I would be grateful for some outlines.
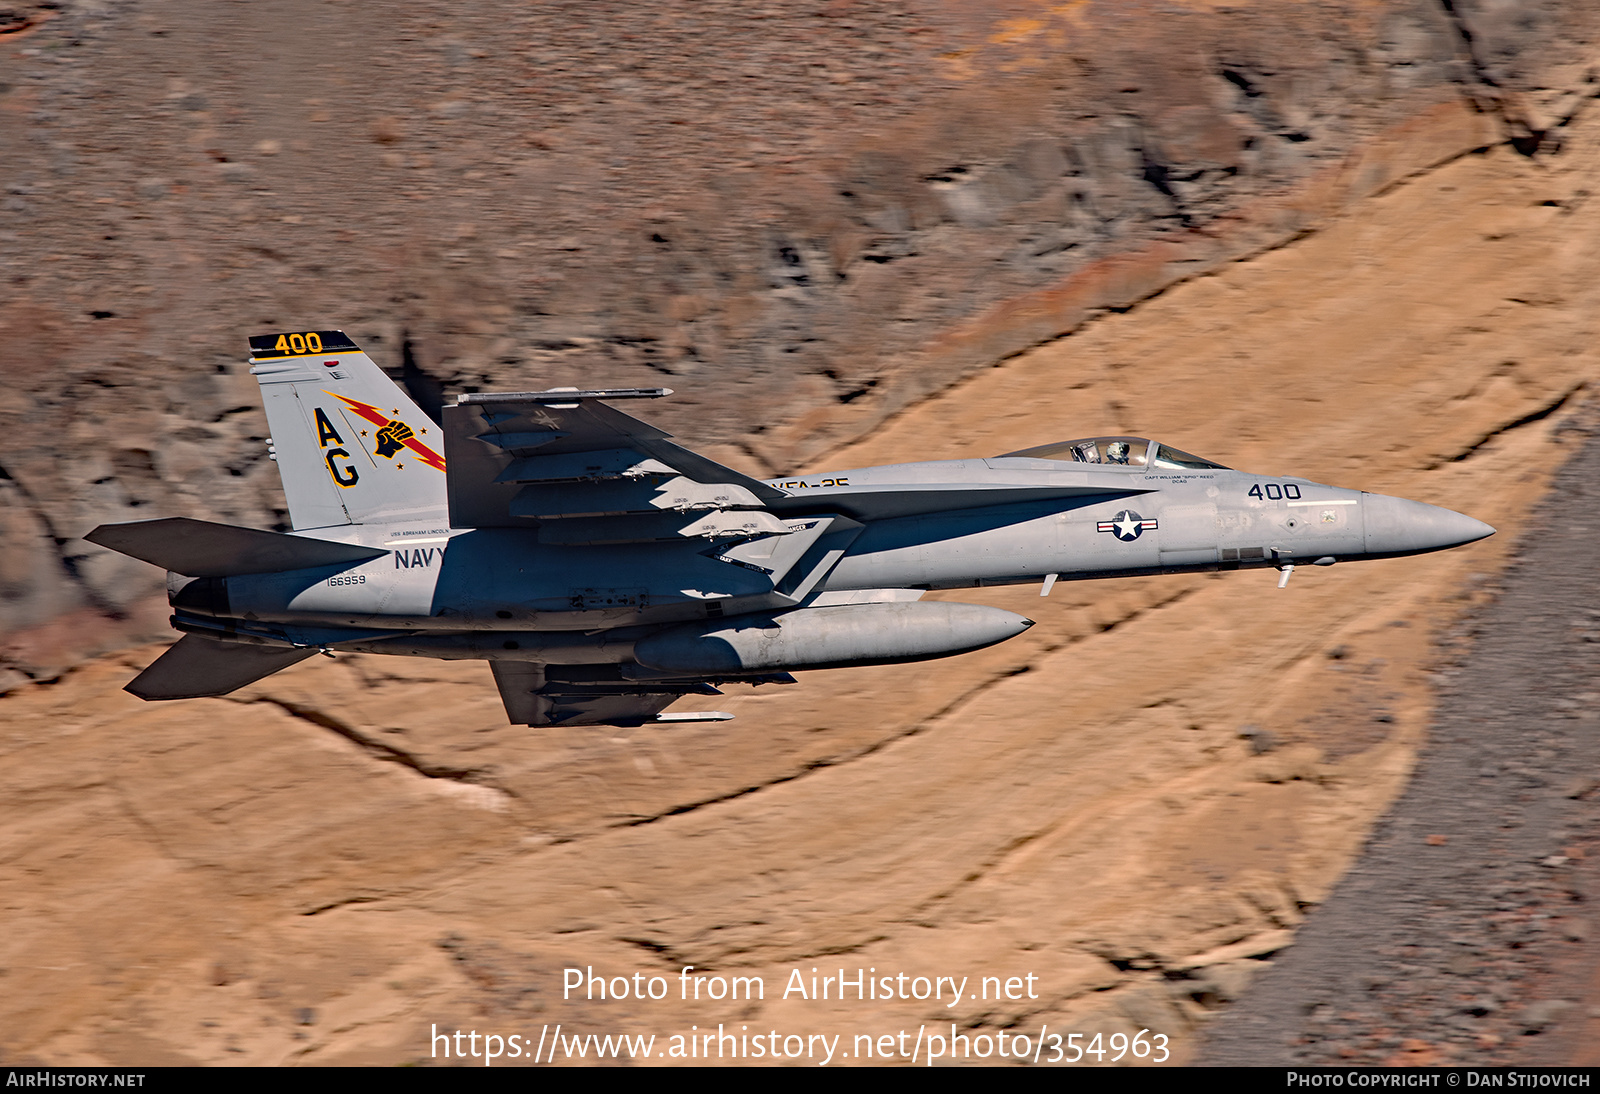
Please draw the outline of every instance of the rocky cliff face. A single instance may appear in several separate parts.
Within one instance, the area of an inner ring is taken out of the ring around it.
[[[1196,279],[928,398],[832,458],[842,467],[1040,442],[1085,419],[1161,437],[1225,463],[1412,497],[1469,512],[1501,530],[1473,547],[1417,558],[1301,570],[1284,591],[1262,572],[1067,583],[934,594],[1022,611],[1039,623],[1011,643],[933,663],[802,674],[798,687],[733,687],[716,702],[738,719],[665,731],[511,727],[483,664],[365,656],[318,657],[225,698],[145,704],[119,689],[162,644],[97,658],[0,698],[0,886],[8,909],[0,949],[0,1052],[7,1063],[439,1063],[434,1028],[538,1036],[671,1035],[716,1029],[838,1038],[847,1063],[886,1036],[908,1053],[918,1031],[997,1035],[1162,1033],[1179,1060],[1221,1005],[1239,996],[1327,894],[1406,779],[1431,728],[1433,687],[1464,608],[1492,596],[1493,575],[1531,531],[1526,514],[1570,450],[1597,367],[1594,315],[1600,314],[1600,206],[1586,197],[1600,168],[1600,116],[1590,110],[1562,131],[1563,153],[1534,161],[1501,146],[1425,172],[1296,242]],[[1399,981],[1362,1003],[1378,1025],[1354,1059],[1387,1059],[1415,1038],[1440,1062],[1522,1064],[1526,967],[1547,956],[1579,968],[1582,907],[1554,892],[1555,871],[1527,861],[1516,872],[1551,878],[1535,895],[1494,889],[1508,904],[1464,940],[1507,939],[1516,952],[1447,946],[1451,968],[1423,971],[1407,936]],[[784,990],[813,969],[918,976],[1035,977],[1012,997],[810,1000]],[[1529,798],[1554,709],[1543,694],[1525,726],[1491,722],[1508,765],[1478,762],[1454,804],[1504,823],[1478,780],[1500,771],[1501,795]],[[664,977],[668,1001],[563,998],[564,968]],[[1406,851],[1474,878],[1468,830],[1412,827]],[[1569,587],[1547,582],[1549,640],[1574,655],[1594,625]],[[678,998],[681,967],[703,976],[760,978],[765,999]],[[1462,909],[1428,899],[1407,908],[1434,924]],[[1589,779],[1545,786],[1537,803],[1593,790]],[[1295,1011],[1332,1053],[1335,1024]],[[1554,504],[1582,512],[1571,487]]]
[[[1333,885],[1408,775],[1429,728],[1438,639],[1485,590],[1585,419],[1600,310],[1600,160],[1591,5],[1467,3],[691,5],[88,4],[0,15],[0,270],[8,290],[0,307],[0,625],[9,661],[0,699],[1,1057],[8,1063],[429,1062],[434,1028],[669,1035],[728,1024],[868,1040],[954,1021],[972,1033],[1162,1031],[1181,1060],[1214,1009],[1240,993]],[[1208,575],[977,592],[1039,621],[1017,641],[946,662],[811,674],[796,688],[729,689],[736,722],[657,732],[509,728],[483,665],[360,657],[313,660],[227,698],[147,705],[118,690],[169,638],[151,569],[91,550],[76,538],[99,521],[181,513],[271,526],[282,504],[242,340],[252,331],[341,325],[427,399],[470,388],[666,383],[681,394],[653,405],[685,441],[755,470],[994,452],[1104,428],[1153,434],[1227,464],[1399,494],[1472,512],[1502,533],[1465,551],[1301,573],[1280,593],[1267,574]],[[1032,978],[1029,997],[848,1003],[776,998],[810,968]],[[680,969],[762,978],[766,1001],[594,1004],[559,996],[565,967],[676,978]],[[1438,1060],[1505,1063],[1520,986],[1509,976],[1479,1024],[1441,1010]]]
[[[758,471],[783,471],[864,434],[898,410],[978,369],[1181,280],[1283,241],[1418,168],[1508,136],[1530,154],[1591,89],[1586,68],[1600,16],[1590,4],[1436,0],[1258,4],[855,2],[685,5],[329,3],[281,0],[200,11],[174,1],[13,3],[0,23],[0,174],[6,186],[0,232],[0,366],[11,390],[0,411],[0,623],[9,680],[51,674],[88,646],[156,632],[141,613],[159,576],[76,538],[100,521],[179,513],[271,527],[284,517],[254,387],[242,363],[245,335],[275,328],[344,327],[432,405],[451,392],[586,384],[674,386],[665,423]]]

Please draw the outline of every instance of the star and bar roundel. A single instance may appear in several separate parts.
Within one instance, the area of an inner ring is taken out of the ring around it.
[[[1119,541],[1132,541],[1138,539],[1144,530],[1155,530],[1159,527],[1158,520],[1151,518],[1144,518],[1132,510],[1121,510],[1110,519],[1097,522],[1097,532],[1111,532]]]

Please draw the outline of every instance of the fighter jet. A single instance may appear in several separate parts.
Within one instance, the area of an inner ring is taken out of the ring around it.
[[[1295,567],[1410,555],[1467,544],[1494,533],[1488,524],[1440,507],[1292,478],[1242,473],[1145,437],[1084,437],[995,456],[879,466],[761,481],[696,454],[612,405],[669,396],[667,388],[460,395],[435,424],[341,331],[254,336],[250,371],[259,380],[293,532],[277,533],[178,517],[98,526],[85,539],[165,568],[178,642],[126,687],[144,700],[221,696],[319,653],[345,652],[488,660],[511,723],[529,725],[637,725],[729,719],[720,711],[666,712],[682,696],[719,694],[719,683],[794,683],[794,671],[911,662],[975,650],[1020,635],[1033,621],[995,607],[919,600],[927,590],[1033,583],[1047,596],[1055,581],[1275,567],[1285,584]]]

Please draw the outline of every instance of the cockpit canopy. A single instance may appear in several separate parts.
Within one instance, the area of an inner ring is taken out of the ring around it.
[[[1179,470],[1226,469],[1219,465],[1149,439],[1126,436],[1108,436],[1054,443],[1004,454],[1008,457],[1054,460],[1113,466],[1144,467],[1155,469]]]

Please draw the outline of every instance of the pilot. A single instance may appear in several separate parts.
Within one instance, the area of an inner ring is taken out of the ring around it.
[[[1106,446],[1107,463],[1127,465],[1130,448],[1128,442],[1113,441]]]

